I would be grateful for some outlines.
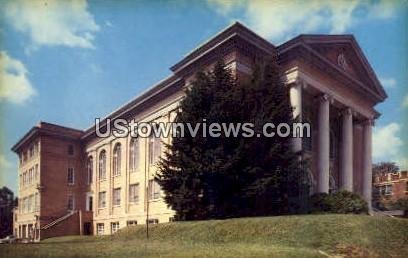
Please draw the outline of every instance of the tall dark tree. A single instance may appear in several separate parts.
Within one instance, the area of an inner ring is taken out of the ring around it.
[[[276,127],[281,123],[285,123],[291,126],[293,122],[292,113],[287,87],[282,83],[279,68],[273,61],[269,60],[262,64],[258,64],[254,72],[251,80],[247,83],[241,85],[244,98],[242,105],[246,108],[244,116],[245,118],[255,124],[255,132],[261,136],[245,139],[246,152],[248,160],[245,168],[248,179],[247,180],[248,184],[243,193],[247,200],[249,210],[247,215],[264,215],[292,213],[297,211],[304,197],[309,194],[304,190],[307,189],[306,176],[302,168],[305,164],[300,161],[298,154],[294,153],[291,148],[292,140],[292,133],[287,137],[268,137],[262,134],[262,128],[267,123],[273,123]]]
[[[296,156],[290,149],[290,139],[277,137],[269,138],[262,135],[262,127],[266,122],[281,123],[291,123],[291,109],[287,91],[281,82],[278,67],[272,62],[267,62],[256,69],[251,80],[247,83],[236,83],[230,72],[220,61],[209,74],[199,73],[183,101],[175,122],[194,126],[204,120],[206,124],[217,123],[234,124],[250,122],[255,125],[255,137],[234,137],[223,134],[219,137],[204,137],[200,132],[194,137],[185,131],[185,137],[175,137],[160,164],[160,173],[156,176],[166,195],[165,200],[176,212],[179,219],[184,220],[277,214],[290,212],[292,197],[298,197],[300,188],[299,163]]]

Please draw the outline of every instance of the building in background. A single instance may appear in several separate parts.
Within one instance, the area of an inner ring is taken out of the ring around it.
[[[293,149],[310,159],[309,180],[312,192],[330,192],[343,189],[360,193],[370,204],[372,193],[371,131],[373,122],[379,115],[374,106],[378,103],[384,101],[387,96],[359,46],[352,35],[301,35],[279,46],[275,46],[239,23],[235,23],[201,45],[179,62],[171,67],[172,75],[113,112],[100,122],[105,127],[107,119],[121,118],[138,122],[169,122],[174,120],[180,102],[184,96],[184,88],[191,84],[197,71],[209,69],[221,58],[239,81],[249,77],[255,64],[267,57],[274,57],[281,68],[294,110],[294,116],[312,125],[312,138],[294,139]],[[170,138],[116,138],[112,136],[100,138],[95,135],[95,125],[83,131],[42,122],[26,134],[12,149],[20,156],[19,174],[19,204],[14,228],[20,237],[31,237],[38,239],[59,235],[91,233],[101,235],[114,233],[120,228],[130,225],[168,222],[173,220],[174,212],[163,202],[163,194],[153,176],[157,171],[156,162],[165,149],[163,143],[170,143]]]
[[[0,187],[0,238],[2,238],[13,234],[13,210],[16,205],[17,207],[17,202],[12,191],[6,187],[2,187],[1,189]]]
[[[83,229],[81,225],[92,222],[92,212],[87,212],[85,205],[85,195],[90,187],[86,182],[86,177],[82,171],[84,166],[83,151],[80,138],[84,132],[47,123],[41,122],[33,128],[12,148],[19,156],[18,174],[19,178],[19,205],[15,212],[14,231],[19,238],[26,238],[36,240],[55,236],[81,234]],[[89,231],[93,227],[89,226]]]
[[[402,198],[408,198],[408,171],[399,171],[392,173],[380,173],[374,177],[373,202],[376,207],[380,207],[383,205],[391,204]]]

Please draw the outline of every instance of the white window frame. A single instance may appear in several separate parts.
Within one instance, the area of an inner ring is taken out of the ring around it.
[[[160,199],[161,193],[160,195],[161,188],[160,190],[160,186],[156,180],[152,179],[151,178],[148,182],[148,196],[149,200],[156,200]]]
[[[101,209],[106,208],[107,204],[106,206],[106,191],[101,191],[103,192],[99,192],[98,195],[98,208]],[[100,197],[103,196],[103,198]]]
[[[120,228],[120,223],[118,222],[111,222],[111,234],[115,234]]]
[[[116,143],[114,147],[113,156],[113,176],[120,176],[121,174],[121,145],[120,143]]]
[[[129,168],[131,172],[135,172],[137,170],[139,161],[139,138],[132,138],[130,142],[129,151]]]
[[[118,188],[114,188],[112,194],[113,207],[114,206],[120,206],[121,204],[121,189],[120,187]]]
[[[129,203],[135,204],[139,203],[139,197],[140,187],[139,183],[134,183],[136,184],[130,184],[129,187]],[[132,196],[132,188],[135,188],[133,192],[134,196]]]
[[[97,223],[97,235],[104,235],[104,223]]]
[[[99,155],[98,160],[99,167],[98,172],[99,180],[105,180],[106,178],[106,151],[104,150],[102,150]]]

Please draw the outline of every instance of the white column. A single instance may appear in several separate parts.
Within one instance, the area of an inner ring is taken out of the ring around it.
[[[329,113],[330,104],[329,101],[329,95],[325,94],[319,98],[318,124],[318,177],[318,192],[327,193],[329,192],[329,163],[330,141],[330,136]]]
[[[352,112],[350,108],[348,108],[343,111],[342,118],[342,135],[341,158],[341,162],[340,166],[341,170],[340,172],[341,184],[341,188],[348,191],[353,191],[353,131]]]
[[[363,132],[363,171],[362,169],[363,175],[363,195],[368,204],[369,210],[371,210],[372,188],[372,129],[373,121],[370,119],[364,123]]]
[[[302,84],[301,82],[297,82],[291,86],[290,89],[290,99],[291,105],[293,109],[293,118],[297,120],[294,121],[298,122],[302,121]],[[302,149],[302,138],[298,137],[294,138],[293,139],[293,150],[295,153],[299,153]]]

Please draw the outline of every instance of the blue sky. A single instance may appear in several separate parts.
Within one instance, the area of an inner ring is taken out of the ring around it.
[[[170,74],[169,68],[198,45],[237,19],[258,33],[277,45],[301,33],[354,34],[365,54],[390,97],[376,108],[384,115],[376,122],[373,138],[374,148],[373,156],[375,161],[392,160],[406,167],[408,135],[404,131],[408,130],[408,62],[406,57],[408,53],[408,2],[358,0],[345,2],[301,1],[223,1],[219,0],[197,1],[125,1],[118,3],[111,1],[16,1],[0,2],[0,110],[2,127],[0,138],[0,184],[17,190],[17,156],[10,151],[11,146],[34,125],[41,120],[81,129],[89,127],[96,117],[104,116]]]

